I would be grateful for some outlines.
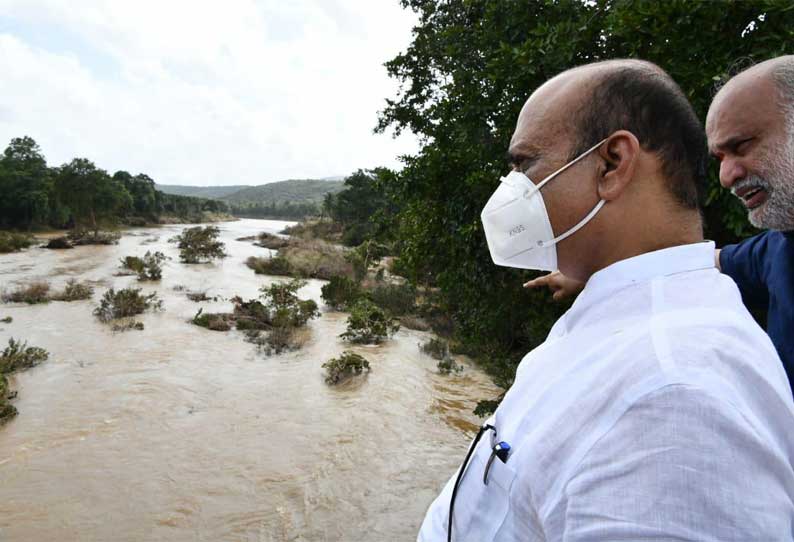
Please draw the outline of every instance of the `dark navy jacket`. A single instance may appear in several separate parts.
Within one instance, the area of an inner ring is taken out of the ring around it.
[[[748,309],[767,311],[767,332],[775,346],[784,365],[790,383],[794,388],[794,232],[767,231],[734,245],[729,245],[723,248],[720,254],[720,264],[722,272],[730,276],[737,284]]]

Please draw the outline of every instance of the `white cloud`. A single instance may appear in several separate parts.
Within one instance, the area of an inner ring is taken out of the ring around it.
[[[185,184],[258,184],[287,178],[318,177],[348,173],[360,167],[397,166],[396,156],[416,150],[416,138],[372,134],[378,112],[397,89],[381,65],[409,45],[415,15],[400,8],[397,0],[357,1],[304,0],[278,1],[232,0],[209,2],[192,0],[124,1],[0,0],[0,145],[23,134],[38,140],[51,164],[60,164],[76,156],[88,157],[105,169],[148,173],[159,182]]]

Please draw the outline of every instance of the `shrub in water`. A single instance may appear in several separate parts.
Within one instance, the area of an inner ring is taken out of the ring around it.
[[[311,319],[320,316],[316,303],[312,300],[300,300],[297,295],[297,291],[305,285],[305,281],[295,279],[288,282],[276,283],[261,288],[262,296],[266,306],[272,315],[272,322],[274,327],[300,327],[304,325]]]
[[[61,236],[54,238],[50,239],[44,248],[51,249],[70,249],[75,248],[66,236]]]
[[[193,324],[215,331],[229,331],[231,328],[231,315],[224,313],[203,313],[203,309],[199,309],[199,310],[192,320]]]
[[[333,358],[322,365],[326,373],[325,382],[330,385],[334,385],[339,383],[350,377],[361,374],[365,371],[370,372],[370,365],[368,361],[358,354],[348,351],[344,351],[338,358]]]
[[[449,357],[445,357],[445,358],[439,361],[437,365],[438,372],[441,374],[448,375],[454,372],[455,373],[461,372],[463,370],[463,366],[455,362],[453,358]]]
[[[27,248],[34,244],[35,240],[31,235],[9,232],[4,232],[0,231],[0,253],[6,253],[15,252],[25,248]]]
[[[280,237],[270,233],[264,232],[255,237],[257,240],[254,244],[261,247],[276,250],[283,248],[290,244],[290,240],[288,238]]]
[[[142,322],[133,320],[126,320],[128,321],[115,322],[111,327],[112,332],[123,332],[131,330],[144,330],[144,325]]]
[[[162,309],[162,301],[158,299],[156,292],[145,295],[141,294],[141,289],[128,288],[116,291],[111,287],[103,296],[100,302],[100,306],[94,310],[94,314],[101,321],[106,322],[115,319],[134,316],[142,313],[147,310],[158,310]]]
[[[0,355],[0,373],[4,374],[29,368],[47,360],[50,354],[44,349],[37,347],[29,347],[26,342],[16,341],[12,338],[10,338],[7,346]]]
[[[161,252],[153,252],[147,251],[143,258],[135,256],[127,256],[120,260],[122,268],[129,270],[137,274],[139,280],[143,281],[152,280],[160,280],[162,277],[162,263],[168,258]]]
[[[421,350],[432,357],[437,360],[442,360],[449,357],[449,346],[447,342],[443,340],[433,337],[421,345]]]
[[[399,324],[382,309],[367,299],[361,299],[355,303],[351,309],[351,313],[347,320],[347,330],[339,336],[344,339],[355,343],[372,344],[378,344],[399,329]]]
[[[386,310],[393,315],[400,316],[410,313],[414,310],[416,302],[416,291],[411,285],[407,284],[385,284],[377,286],[369,292],[370,299],[378,306]]]
[[[255,257],[251,256],[246,261],[246,265],[253,270],[256,274],[275,275],[273,276],[286,275],[291,275],[293,271],[288,261],[284,258],[279,256],[271,257]]]
[[[7,323],[12,323],[13,319],[11,316],[8,316],[1,319],[0,318],[0,323],[4,323],[9,324]]]
[[[21,286],[10,292],[4,292],[2,298],[4,302],[35,304],[42,303],[46,303],[50,300],[49,293],[50,287],[48,283],[44,282],[38,282],[25,286]]]
[[[106,245],[117,244],[121,236],[119,233],[115,232],[91,231],[83,229],[76,229],[71,231],[67,235],[68,241],[73,245]]]
[[[204,227],[199,226],[185,229],[182,233],[174,238],[180,250],[180,258],[183,263],[197,263],[209,261],[218,258],[222,258],[226,256],[224,249],[224,243],[217,240],[221,230],[216,226],[208,226]]]
[[[333,276],[328,283],[322,286],[321,291],[322,299],[331,307],[336,310],[344,310],[353,304],[361,295],[361,289],[358,283],[345,276]]]
[[[52,300],[63,301],[73,301],[89,299],[92,297],[94,289],[90,285],[78,282],[76,279],[69,279],[66,284],[64,290],[52,296]]]

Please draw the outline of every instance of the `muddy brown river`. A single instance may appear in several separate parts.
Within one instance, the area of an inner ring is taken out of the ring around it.
[[[229,301],[193,303],[174,286],[208,291],[209,295],[255,297],[260,287],[280,278],[256,275],[242,263],[250,255],[265,255],[269,251],[235,239],[263,231],[278,232],[288,223],[260,219],[219,224],[230,257],[213,264],[186,265],[179,263],[176,246],[166,241],[186,226],[176,225],[127,231],[117,246],[89,246],[60,251],[37,248],[0,256],[0,289],[45,279],[57,290],[71,277],[92,282],[96,289],[93,300],[36,305],[0,304],[0,317],[13,316],[11,324],[0,324],[0,349],[13,337],[50,350],[49,362],[9,378],[19,415],[0,428],[0,541],[137,541],[164,540],[297,541],[414,540],[426,508],[461,461],[477,420],[471,412],[479,399],[494,397],[498,392],[487,377],[469,364],[458,376],[437,375],[436,361],[421,353],[418,346],[429,334],[403,329],[379,347],[352,347],[371,361],[372,373],[334,388],[324,384],[321,364],[349,347],[337,337],[345,328],[346,314],[328,311],[319,297],[323,282],[311,279],[299,295],[316,299],[324,314],[309,324],[310,338],[302,350],[268,357],[237,332],[219,333],[186,323],[200,307],[212,312],[232,310]],[[109,287],[135,286],[160,294],[166,311],[141,315],[144,331],[113,332],[91,314],[100,296]],[[134,276],[115,277],[121,256],[143,254],[157,249],[169,256],[160,283],[139,283]]]

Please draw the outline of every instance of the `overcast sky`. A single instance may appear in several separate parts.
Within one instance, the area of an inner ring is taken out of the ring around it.
[[[4,149],[12,137],[31,136],[39,143],[50,165],[59,165],[76,157],[85,157],[112,173],[119,169],[150,174],[158,183],[207,185],[258,184],[291,178],[316,178],[347,174],[359,168],[379,166],[399,167],[397,157],[418,148],[414,136],[373,135],[378,113],[395,93],[397,83],[389,79],[382,64],[409,46],[415,14],[401,9],[397,0],[0,0],[0,145]]]

